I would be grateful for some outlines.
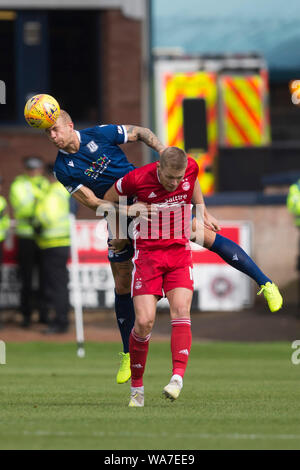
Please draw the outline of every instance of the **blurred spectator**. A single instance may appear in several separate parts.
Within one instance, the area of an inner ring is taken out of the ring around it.
[[[292,184],[289,189],[287,199],[287,207],[289,211],[294,217],[295,224],[299,231],[299,243],[297,265],[297,269],[299,273],[299,283],[300,281],[300,178],[296,183]],[[298,301],[300,306],[300,286],[299,284]]]
[[[0,196],[0,265],[2,265],[3,247],[3,243],[5,239],[7,232],[8,229],[10,225],[10,220],[9,215],[7,209],[7,202],[5,198],[1,195]],[[0,178],[0,194],[2,190],[2,183],[3,181],[1,175]]]
[[[5,239],[7,232],[8,229],[10,225],[10,220],[9,215],[7,211],[7,202],[5,198],[1,195],[0,196],[0,286],[1,284],[2,278],[2,274],[1,267],[2,269],[3,249],[3,243]],[[2,178],[0,175],[0,194],[2,190]],[[0,322],[0,327],[1,325],[1,320]]]
[[[16,222],[16,233],[18,244],[18,260],[21,284],[21,311],[23,318],[22,327],[27,328],[31,325],[33,306],[33,276],[36,268],[38,272],[39,286],[38,302],[39,321],[43,323],[47,322],[47,314],[40,300],[41,278],[40,271],[39,250],[34,239],[34,231],[32,223],[37,202],[43,195],[49,185],[49,181],[43,175],[44,164],[41,158],[36,156],[30,156],[24,158],[23,162],[24,166],[24,173],[17,176],[11,184],[9,196]]]
[[[69,307],[68,274],[67,263],[70,251],[70,195],[63,185],[54,178],[52,165],[48,165],[47,169],[50,185],[43,198],[39,200],[35,208],[35,216],[34,223],[36,231],[36,240],[38,245],[41,250],[41,258],[43,285],[43,295],[45,304],[54,307],[55,315],[53,319],[49,322],[49,326],[45,333],[48,334],[63,333],[67,331],[69,326]]]
[[[287,205],[289,212],[291,212],[295,219],[295,224],[299,229],[300,227],[300,178],[296,183],[292,184],[289,189],[287,199]]]
[[[76,218],[79,208],[79,202],[74,198],[70,198],[70,213],[74,215]]]

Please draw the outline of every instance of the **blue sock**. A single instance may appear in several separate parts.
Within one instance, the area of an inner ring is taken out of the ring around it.
[[[254,262],[241,247],[229,239],[218,234],[216,234],[215,240],[210,250],[216,253],[230,265],[240,271],[244,273],[256,281],[259,286],[263,285],[267,282],[272,282],[258,267]]]
[[[129,350],[129,337],[132,329],[134,325],[135,318],[135,314],[134,310],[133,301],[130,293],[126,294],[120,295],[115,292],[115,309],[117,320],[118,325],[122,339],[123,345],[123,352],[128,354]]]

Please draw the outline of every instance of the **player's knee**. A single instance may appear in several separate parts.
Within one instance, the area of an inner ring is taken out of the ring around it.
[[[203,247],[207,249],[210,249],[212,246],[214,242],[216,237],[216,233],[210,230],[206,229],[204,231],[203,243]]]
[[[131,277],[132,267],[131,263],[125,262],[121,262],[123,263],[111,263],[111,266],[115,284],[115,288],[116,292],[118,295],[122,295],[127,294],[131,292]]]
[[[213,243],[212,244],[211,240],[206,240],[204,237],[203,243],[203,247],[209,250],[211,247]]]
[[[190,310],[189,306],[182,304],[184,305],[180,305],[174,306],[173,305],[171,315],[173,319],[184,318],[189,318],[190,316]]]
[[[129,271],[128,274],[126,276],[117,274],[114,276],[115,286],[116,293],[119,295],[123,295],[131,292],[131,274]]]
[[[144,317],[146,318],[137,318],[135,324],[135,329],[137,333],[138,334],[143,337],[148,335],[152,330],[154,322],[154,321],[155,320]]]

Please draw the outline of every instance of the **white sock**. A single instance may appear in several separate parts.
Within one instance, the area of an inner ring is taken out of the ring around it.
[[[182,388],[183,384],[183,380],[181,376],[177,374],[175,374],[171,377],[171,381],[175,380],[180,384],[180,388]]]
[[[131,387],[131,393],[139,392],[140,393],[144,394],[144,386],[140,386],[142,387]]]

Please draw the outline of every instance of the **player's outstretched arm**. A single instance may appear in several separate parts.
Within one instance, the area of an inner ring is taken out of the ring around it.
[[[71,195],[80,203],[94,211],[97,211],[100,207],[104,212],[115,211],[117,210],[117,206],[111,202],[106,201],[97,197],[92,190],[87,187],[82,185],[77,191]]]
[[[127,138],[128,142],[132,142],[141,141],[156,151],[160,154],[166,147],[166,146],[162,144],[158,138],[150,129],[142,127],[131,125],[125,125],[127,133]]]

